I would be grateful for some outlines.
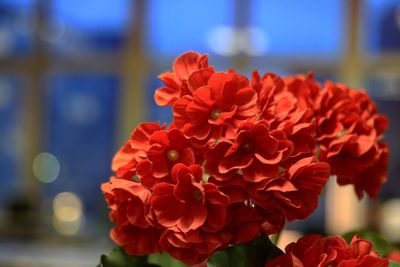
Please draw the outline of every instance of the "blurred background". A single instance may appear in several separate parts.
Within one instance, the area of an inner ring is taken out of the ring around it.
[[[209,54],[211,63],[218,71],[231,68],[248,75],[254,69],[273,71],[283,75],[314,71],[318,80],[330,79],[345,82],[354,87],[365,87],[377,102],[380,112],[387,114],[391,121],[387,139],[391,147],[389,180],[378,200],[365,200],[359,204],[354,198],[352,188],[338,188],[332,183],[318,209],[307,222],[293,222],[287,226],[281,245],[303,233],[317,232],[339,234],[352,229],[369,228],[379,231],[393,242],[400,243],[400,140],[400,0],[305,0],[301,1],[285,0],[84,0],[0,0],[0,266],[83,267],[96,265],[100,254],[108,252],[113,246],[108,237],[108,232],[111,226],[107,218],[107,209],[100,191],[100,184],[108,180],[112,156],[138,123],[146,120],[168,122],[172,119],[168,108],[158,108],[153,101],[153,92],[160,84],[156,76],[171,68],[172,60],[184,51],[191,50]]]

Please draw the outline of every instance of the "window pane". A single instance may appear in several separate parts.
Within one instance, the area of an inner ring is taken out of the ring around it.
[[[304,1],[294,1],[288,0],[272,1],[254,0],[252,5],[251,26],[255,28],[257,34],[263,36],[263,38],[254,38],[254,42],[263,42],[265,53],[278,54],[314,54],[329,55],[340,53],[340,47],[343,36],[343,26],[342,24],[345,19],[342,5],[344,1],[331,0],[321,1],[306,0]]]
[[[18,55],[27,55],[32,47],[32,38],[36,23],[36,18],[33,11],[33,0],[24,0],[12,1],[9,0],[5,1],[0,1],[0,57],[6,57]]]
[[[148,13],[149,25],[148,38],[152,51],[160,53],[177,55],[187,50],[193,50],[204,53],[207,52],[213,52],[210,46],[213,42],[210,38],[212,39],[218,29],[223,28],[230,27],[232,23],[233,1],[227,0],[221,0],[217,1],[209,0],[196,0],[192,1],[180,0],[172,0],[168,1],[160,0],[151,0]]]
[[[48,27],[42,37],[51,44],[53,50],[57,52],[70,53],[80,53],[108,51],[112,51],[120,49],[126,37],[126,33],[129,22],[132,20],[132,1],[128,0],[116,0],[112,1],[106,0],[87,0],[83,1],[77,0],[71,0],[67,1],[61,0],[55,0],[53,6]]]

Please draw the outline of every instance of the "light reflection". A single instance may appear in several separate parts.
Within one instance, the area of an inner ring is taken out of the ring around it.
[[[41,26],[38,31],[39,35],[42,40],[46,42],[53,43],[60,41],[61,41],[66,31],[66,25],[63,19],[62,19],[58,17],[52,17],[47,24]]]
[[[70,236],[76,235],[79,231],[81,227],[82,223],[82,219],[70,222],[64,222],[59,220],[55,217],[53,215],[53,221],[52,221],[54,229],[61,235]]]
[[[250,27],[246,29],[247,41],[248,45],[245,45],[243,48],[245,53],[252,56],[259,56],[264,54],[267,52],[269,44],[269,40],[267,35],[265,31],[260,28],[256,27]]]
[[[212,29],[209,33],[207,39],[208,44],[211,49],[218,54],[225,56],[232,56],[240,52],[240,50],[235,40],[236,36],[236,32],[232,27],[224,26],[220,26]]]
[[[54,198],[53,203],[53,208],[54,214],[59,220],[64,221],[76,221],[81,215],[82,209],[82,205],[80,200],[78,196],[73,193],[67,192],[64,192],[60,193]]]
[[[266,53],[268,48],[269,41],[265,32],[265,31],[257,27],[235,28],[227,26],[219,26],[214,28],[209,32],[207,40],[209,46],[214,52],[223,56],[233,56],[238,54],[242,52],[251,56],[258,56]]]
[[[101,109],[100,104],[97,98],[89,95],[79,94],[75,94],[68,97],[61,107],[63,116],[69,121],[73,123],[83,125],[87,125],[96,122],[100,116],[100,111]]]
[[[33,165],[33,172],[36,178],[40,181],[44,183],[50,183],[56,180],[59,174],[60,170],[60,164],[58,160],[53,154],[44,152],[37,155],[34,160]]]
[[[53,226],[57,232],[63,235],[73,235],[77,234],[83,223],[82,204],[81,200],[76,194],[69,192],[64,192],[57,194],[53,201]]]

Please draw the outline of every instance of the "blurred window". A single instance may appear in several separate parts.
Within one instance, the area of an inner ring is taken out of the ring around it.
[[[60,53],[77,53],[110,52],[121,49],[125,41],[127,28],[129,23],[132,19],[133,11],[132,1],[128,0],[87,0],[83,1],[79,0],[54,0],[50,18],[49,25],[46,25],[41,36],[45,41],[49,42],[53,50]]]
[[[19,165],[22,154],[22,137],[23,129],[21,129],[21,98],[22,94],[21,85],[21,81],[14,76],[0,76],[0,147],[0,207],[6,204],[5,202],[15,195],[17,191],[17,179],[19,179],[22,174],[17,171],[21,169]]]
[[[59,162],[60,168],[59,177],[47,185],[47,191],[52,197],[63,191],[73,192],[82,198],[85,209],[89,213],[97,212],[102,205],[97,204],[102,201],[99,185],[108,179],[111,173],[110,166],[111,158],[116,149],[114,145],[117,119],[117,102],[120,83],[118,77],[108,74],[56,74],[50,78],[48,92],[46,110],[48,129],[47,149]]]
[[[188,50],[193,50],[204,53],[218,51],[221,42],[228,42],[229,32],[232,26],[233,1],[227,0],[221,0],[217,1],[211,0],[195,0],[191,1],[181,0],[171,0],[167,1],[161,0],[149,0],[148,15],[149,32],[147,32],[151,50],[150,53],[154,52],[164,54],[176,55]]]
[[[0,57],[23,56],[28,54],[32,47],[32,38],[36,23],[36,18],[32,8],[35,0],[2,0],[0,3]]]
[[[364,28],[363,29],[366,40],[366,48],[369,52],[376,53],[389,51],[400,51],[400,0],[369,0],[365,2],[365,7],[363,21]]]
[[[344,37],[343,28],[344,14],[343,1],[332,0],[318,1],[311,0],[299,1],[286,0],[272,1],[254,0],[252,6],[251,17],[251,29],[253,46],[259,51],[258,54],[307,54],[331,56],[334,55],[339,55]]]
[[[44,106],[43,152],[36,157],[33,163],[34,172],[42,182],[44,203],[50,204],[47,198],[53,198],[61,192],[72,192],[82,199],[85,215],[99,214],[98,210],[104,207],[99,184],[111,176],[110,163],[115,150],[115,139],[121,82],[119,69],[113,68],[117,63],[112,60],[124,47],[131,30],[134,0],[60,0],[42,1],[50,5],[44,7],[46,23],[39,28],[36,6],[40,0],[0,0],[0,58],[8,56],[13,64],[13,71],[19,75],[26,71],[30,74],[30,61],[23,61],[20,65],[17,57],[29,55],[33,47],[34,33],[38,34],[48,55],[38,54],[40,66],[55,68],[54,72],[47,76],[43,73],[38,74],[47,82]],[[147,6],[145,20],[138,25],[145,34],[146,50],[144,72],[148,79],[146,89],[137,94],[145,101],[147,120],[168,123],[172,120],[171,107],[157,107],[153,98],[154,90],[162,85],[156,76],[171,68],[173,58],[185,51],[190,50],[211,54],[210,63],[219,71],[232,67],[249,76],[253,68],[288,74],[306,72],[314,65],[318,80],[336,79],[349,22],[345,1],[329,0],[319,1],[309,0],[297,1],[287,0],[271,1],[261,0],[243,1],[221,0],[144,0]],[[0,207],[17,189],[18,179],[26,179],[19,172],[23,149],[21,122],[24,91],[19,76],[6,73],[0,79]],[[376,52],[400,50],[400,0],[363,0],[364,16],[361,25],[364,31],[362,37],[368,52]],[[376,104],[395,122],[398,116],[398,99],[383,97]],[[386,78],[375,80],[376,85],[367,86],[375,92],[399,92],[398,81],[389,88]],[[322,225],[321,220],[325,208],[321,205],[310,225],[293,225],[305,229]],[[399,173],[398,156],[395,151],[391,156],[390,176],[394,177]],[[387,139],[396,149],[398,127],[391,125]],[[387,196],[397,195],[395,182],[389,182],[383,194]],[[106,73],[93,72],[99,65]],[[79,65],[84,60],[88,70]],[[20,68],[25,62],[28,68]],[[57,65],[65,59],[66,64]],[[63,60],[56,59],[61,55]]]

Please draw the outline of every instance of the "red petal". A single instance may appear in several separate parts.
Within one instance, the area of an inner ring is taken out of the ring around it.
[[[185,80],[190,76],[190,74],[199,69],[199,61],[201,57],[202,56],[198,53],[194,52],[186,52],[177,58],[174,63],[173,68],[174,72],[177,74],[180,79]]]
[[[173,105],[179,97],[181,93],[174,88],[166,87],[161,87],[156,90],[154,96],[155,102],[160,106],[164,106]]]
[[[174,185],[166,183],[160,183],[155,185],[153,189],[152,196],[150,202],[158,219],[158,223],[166,227],[171,227],[175,225],[177,221],[182,215],[184,211],[184,204],[179,201],[177,201],[173,194]]]
[[[200,87],[205,86],[206,86],[209,79],[214,72],[213,70],[209,69],[202,69],[192,73],[189,77],[188,80],[189,89],[193,92]]]

